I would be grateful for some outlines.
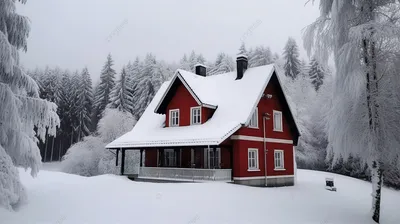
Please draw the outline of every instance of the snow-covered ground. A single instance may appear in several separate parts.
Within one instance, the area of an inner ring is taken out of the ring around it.
[[[366,224],[371,223],[369,213],[371,201],[370,193],[372,188],[370,183],[343,176],[304,170],[298,170],[298,184],[293,187],[271,188],[262,188],[242,186],[226,183],[154,183],[134,182],[120,176],[106,175],[89,178],[52,171],[41,170],[37,178],[31,178],[28,172],[20,170],[21,177],[27,189],[29,200],[18,212],[11,212],[0,208],[0,223],[9,224],[29,223],[34,224],[106,224],[140,223],[209,224],[237,223],[242,224],[258,223],[289,224],[299,223],[314,224]],[[383,189],[382,223],[400,223],[400,192],[388,189]],[[328,176],[334,176],[338,192],[331,192],[324,189],[324,179]]]

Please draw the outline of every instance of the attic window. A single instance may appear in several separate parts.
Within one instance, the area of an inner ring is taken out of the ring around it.
[[[174,110],[170,110],[169,115],[169,125],[170,127],[179,126],[179,109],[172,109]]]
[[[273,130],[276,131],[282,132],[283,130],[282,113],[281,111],[275,111],[274,109],[273,114],[273,121],[274,127],[273,125]]]
[[[192,107],[191,110],[191,125],[201,124],[201,107]]]
[[[258,109],[256,106],[255,110],[254,110],[249,123],[249,127],[252,128],[258,128]]]

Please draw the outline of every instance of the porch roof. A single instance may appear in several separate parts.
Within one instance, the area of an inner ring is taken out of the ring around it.
[[[217,107],[212,117],[206,122],[200,125],[196,125],[164,128],[165,124],[165,115],[156,113],[155,109],[172,84],[171,81],[165,82],[155,96],[131,132],[129,132],[107,145],[106,148],[135,148],[148,147],[181,146],[219,145],[233,134],[243,125],[247,125],[250,119],[251,114],[262,95],[275,69],[273,65],[266,65],[247,69],[242,79],[236,80],[236,72],[231,72],[213,76],[202,77],[193,73],[181,70],[177,71],[172,80],[180,79],[188,85],[202,101]]]

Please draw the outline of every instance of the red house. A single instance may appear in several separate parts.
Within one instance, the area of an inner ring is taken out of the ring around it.
[[[295,149],[299,136],[299,131],[282,88],[276,71],[273,65],[269,65],[251,68],[247,68],[247,56],[237,56],[237,71],[211,76],[206,76],[206,68],[202,65],[196,65],[196,74],[187,71],[177,70],[171,81],[164,83],[132,131],[124,135],[107,145],[108,149],[116,150],[117,159],[120,150],[122,153],[121,174],[124,175],[125,157],[125,150],[140,150],[140,160],[139,178],[147,178],[232,181],[239,184],[259,186],[287,186],[294,185],[295,173]]]

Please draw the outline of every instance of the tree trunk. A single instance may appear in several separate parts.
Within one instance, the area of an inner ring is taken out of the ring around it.
[[[373,190],[372,195],[372,218],[375,222],[379,223],[380,217],[380,211],[381,197],[381,193],[383,178],[383,173],[382,164],[378,164],[375,160],[372,165],[372,170],[371,168],[372,176],[371,178]]]
[[[46,162],[47,155],[48,141],[48,135],[47,130],[46,128],[46,132],[45,145],[45,150],[44,155],[43,162]]]
[[[50,161],[52,162],[53,160],[54,146],[54,137],[55,139],[54,135],[52,138],[52,142],[51,155]]]
[[[377,67],[376,50],[375,42],[373,39],[374,31],[372,27],[368,32],[370,32],[370,38],[364,38],[362,42],[363,48],[363,54],[366,71],[366,92],[367,104],[369,123],[369,128],[371,132],[372,141],[375,148],[373,156],[373,160],[371,169],[372,183],[372,219],[377,223],[379,223],[380,215],[380,208],[381,196],[383,165],[381,162],[379,153],[379,147],[382,147],[380,132],[379,113],[379,104],[377,99],[379,94],[378,89]]]

